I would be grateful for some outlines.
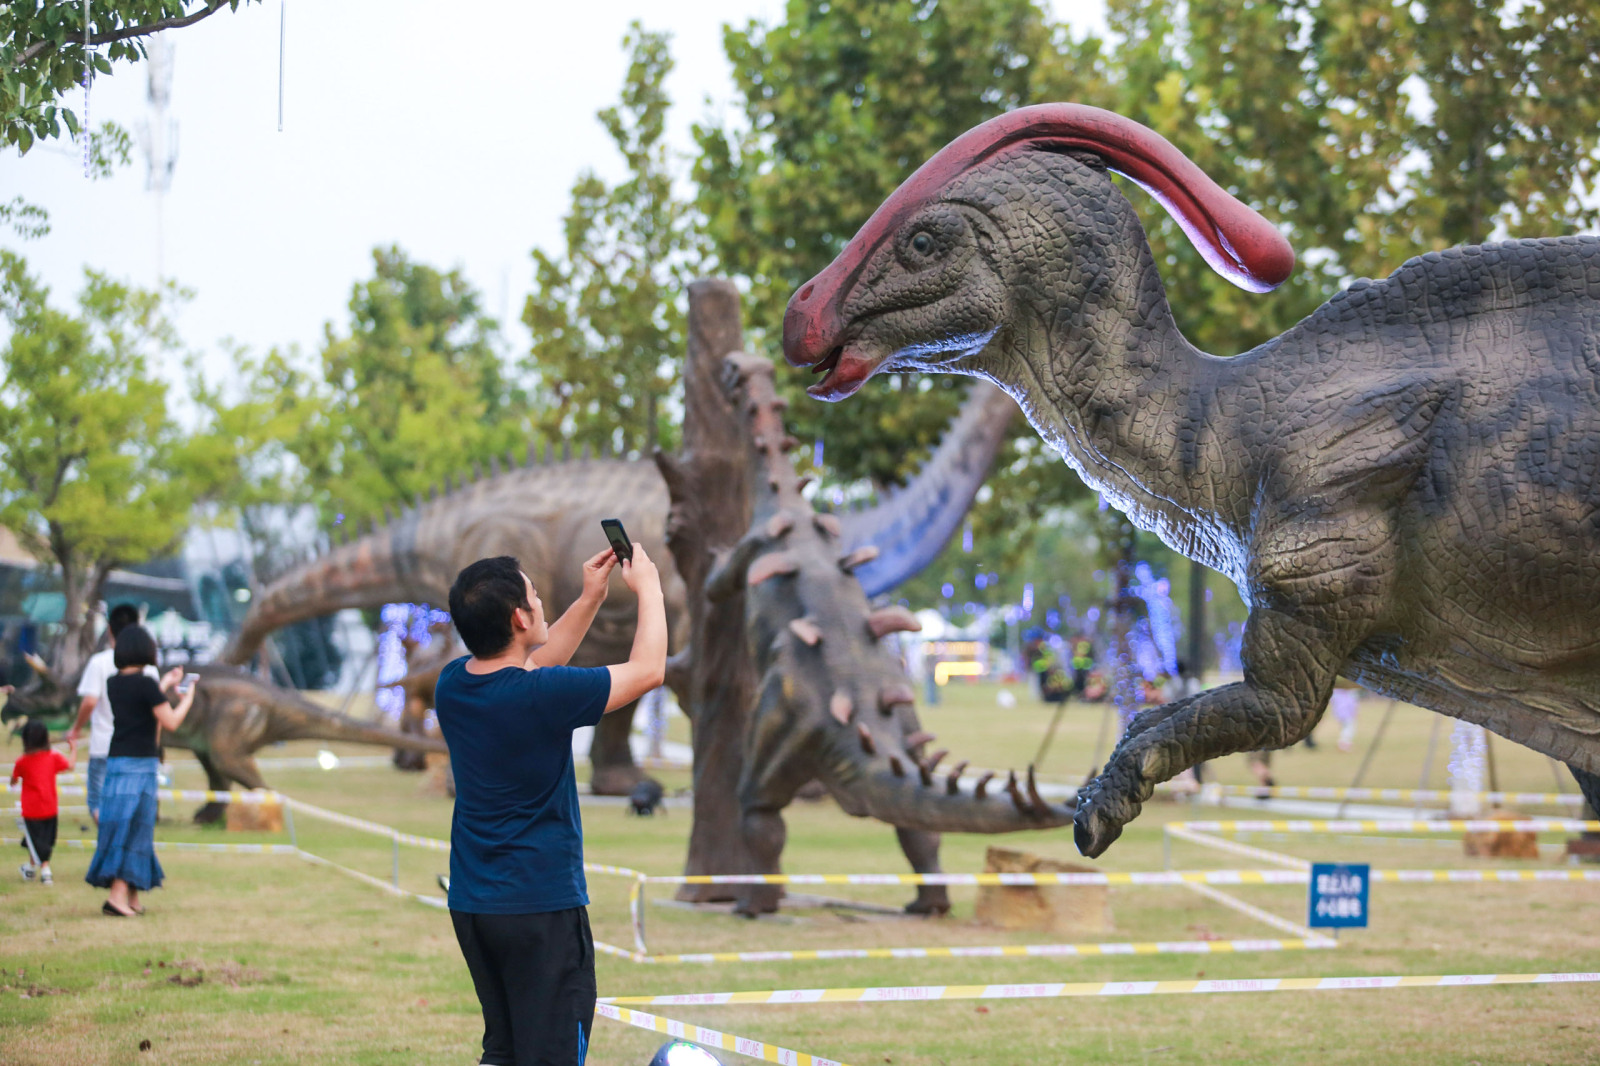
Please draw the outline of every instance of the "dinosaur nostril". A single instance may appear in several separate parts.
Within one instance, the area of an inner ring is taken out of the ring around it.
[[[812,294],[815,285],[808,284],[800,291],[799,296],[800,301],[804,302],[809,300]]]

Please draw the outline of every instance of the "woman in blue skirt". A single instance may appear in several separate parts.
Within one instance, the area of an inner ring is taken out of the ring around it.
[[[193,704],[193,688],[181,693],[174,707],[169,698],[183,677],[182,667],[172,669],[159,683],[144,673],[144,667],[156,665],[157,649],[152,635],[142,625],[129,625],[117,637],[114,649],[115,674],[106,683],[113,719],[113,732],[101,794],[101,809],[96,850],[85,879],[90,884],[110,890],[101,912],[108,916],[130,916],[144,913],[137,893],[162,885],[164,874],[154,854],[153,832],[157,813],[156,785],[159,762],[159,729],[177,730]]]

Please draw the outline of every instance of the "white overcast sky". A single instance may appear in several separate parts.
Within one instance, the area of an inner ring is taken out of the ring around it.
[[[732,85],[720,40],[723,23],[781,17],[782,0],[624,0],[570,4],[495,1],[462,6],[414,0],[264,0],[169,35],[175,67],[169,116],[178,123],[178,157],[165,207],[164,274],[197,292],[177,317],[183,339],[218,374],[227,367],[218,342],[227,337],[259,351],[278,344],[316,348],[328,319],[343,329],[352,282],[371,275],[371,248],[396,242],[415,258],[442,268],[459,266],[483,293],[490,313],[505,314],[508,341],[519,352],[528,342],[518,318],[531,279],[530,248],[560,249],[560,224],[574,179],[586,167],[614,176],[622,167],[594,114],[617,100],[626,66],[620,42],[631,19],[672,33],[672,143],[687,153],[690,122],[731,105]],[[70,141],[0,157],[0,200],[19,194],[51,212],[52,233],[35,242],[0,233],[0,242],[22,252],[64,305],[77,291],[86,265],[147,286],[157,277],[156,214],[142,156],[108,180],[88,181]],[[93,85],[91,121],[111,119],[134,131],[148,116],[145,67],[121,65]],[[1053,0],[1049,7],[1076,30],[1103,30],[1102,0]],[[280,12],[287,3],[283,130],[277,131]]]

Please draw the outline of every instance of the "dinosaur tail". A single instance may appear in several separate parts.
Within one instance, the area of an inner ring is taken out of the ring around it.
[[[411,751],[448,754],[448,749],[442,739],[415,734],[404,733],[387,727],[328,712],[322,712],[308,718],[287,739],[306,739],[355,742]]]
[[[419,515],[416,510],[408,510],[392,523],[366,533],[323,554],[291,568],[256,593],[245,618],[218,660],[224,664],[243,665],[256,655],[267,635],[284,626],[329,614],[345,608],[368,608],[400,599],[403,589],[419,601],[440,597],[437,580],[428,580],[422,572],[415,545]]]
[[[984,380],[974,383],[960,412],[929,459],[905,488],[870,508],[840,514],[842,550],[848,552],[869,545],[878,548],[878,556],[854,570],[868,598],[893,589],[925,568],[937,557],[971,507],[1007,437],[1007,432],[1018,409],[1008,394]]]
[[[869,816],[900,828],[938,832],[965,832],[990,834],[1053,828],[1071,824],[1075,813],[1073,804],[1052,804],[1039,795],[1031,766],[1021,780],[1013,771],[1004,781],[988,772],[969,784],[961,779],[967,763],[960,763],[947,773],[936,772],[942,753],[929,760],[892,752],[886,756],[853,757],[855,779],[849,782],[825,781],[841,807],[854,816]]]

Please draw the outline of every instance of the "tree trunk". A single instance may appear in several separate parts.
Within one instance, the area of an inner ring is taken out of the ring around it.
[[[753,516],[748,482],[749,441],[743,421],[727,402],[720,384],[723,357],[742,348],[739,300],[735,285],[725,280],[698,280],[689,286],[688,351],[684,374],[686,410],[680,456],[655,453],[672,501],[666,541],[687,588],[691,635],[687,655],[687,712],[693,728],[694,771],[693,820],[685,874],[743,873],[752,869],[741,829],[737,796],[746,726],[758,679],[745,640],[743,595],[713,605],[704,595],[704,584],[718,551],[729,549],[746,533]],[[735,898],[738,886],[684,885],[676,898],[696,902]]]

